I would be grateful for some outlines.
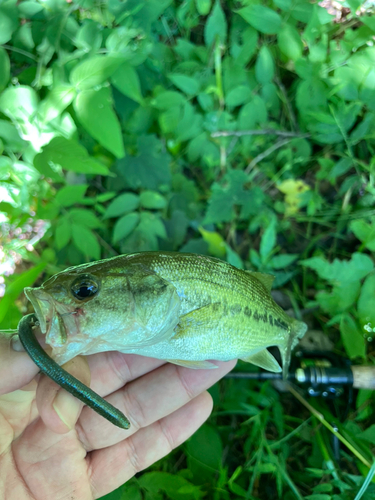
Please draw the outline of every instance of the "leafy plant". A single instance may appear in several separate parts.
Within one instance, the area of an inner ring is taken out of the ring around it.
[[[0,305],[0,328],[16,328],[26,304],[21,289],[70,265],[133,251],[166,250],[205,253],[225,259],[236,267],[274,274],[274,286],[299,314],[314,310],[303,317],[311,327],[322,329],[335,343],[335,350],[358,363],[374,364],[375,227],[374,98],[374,23],[372,13],[355,0],[328,8],[301,0],[269,0],[265,2],[205,0],[137,0],[100,2],[95,0],[54,0],[18,2],[7,0],[0,3],[0,189],[1,261],[4,271],[5,294]],[[211,389],[216,409],[209,422],[185,446],[107,498],[161,499],[166,498],[305,498],[311,500],[346,500],[363,491],[363,498],[375,497],[370,475],[359,460],[342,449],[345,462],[337,462],[325,430],[290,396],[277,393],[269,384],[226,380]],[[356,407],[341,431],[366,458],[373,450],[373,394],[362,389],[356,396]],[[335,416],[321,403],[328,422]]]

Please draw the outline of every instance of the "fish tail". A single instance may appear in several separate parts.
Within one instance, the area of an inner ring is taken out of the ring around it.
[[[303,322],[294,319],[290,326],[290,332],[287,343],[280,351],[283,363],[282,372],[283,370],[283,379],[286,380],[288,375],[289,368],[291,359],[291,355],[293,348],[297,345],[299,340],[303,337],[307,330],[307,325]]]

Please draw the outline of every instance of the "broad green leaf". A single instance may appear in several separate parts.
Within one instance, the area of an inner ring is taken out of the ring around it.
[[[72,85],[59,85],[53,88],[42,103],[41,107],[40,112],[46,122],[48,122],[52,120],[61,114],[64,109],[72,102],[76,94],[76,89]]]
[[[371,273],[366,279],[361,289],[360,296],[358,300],[358,316],[361,323],[364,327],[366,332],[368,332],[369,337],[374,337],[375,331],[375,274]]]
[[[130,234],[131,234],[138,224],[140,220],[139,214],[135,212],[127,214],[122,217],[118,219],[114,227],[113,236],[113,242],[114,244],[121,240],[125,238]]]
[[[251,26],[262,33],[269,34],[276,34],[280,31],[281,27],[281,17],[275,11],[268,8],[262,5],[255,4],[241,9],[236,12],[243,17]]]
[[[94,228],[98,228],[102,226],[102,224],[92,211],[85,209],[80,208],[71,209],[68,213],[68,216],[72,223],[78,225],[85,226],[92,229]]]
[[[301,40],[301,37],[297,29],[293,25],[287,24],[283,26],[278,34],[278,44],[281,51],[289,58],[294,62],[302,56],[303,44]]]
[[[186,479],[176,474],[173,474],[161,471],[155,471],[151,472],[147,472],[138,479],[138,483],[143,490],[153,495],[148,498],[151,500],[158,500],[162,498],[161,496],[154,496],[160,491],[164,492],[167,495],[162,497],[177,500],[200,500],[202,497],[202,492],[199,486],[195,486]],[[132,498],[127,497],[128,500],[132,500]]]
[[[110,218],[119,216],[135,210],[139,207],[140,200],[139,196],[132,193],[124,193],[113,200],[107,208],[103,218]]]
[[[58,166],[66,170],[78,173],[93,174],[108,175],[109,171],[104,165],[93,158],[89,156],[85,148],[73,140],[70,140],[63,137],[55,137],[50,143],[43,147],[42,152],[38,154],[34,157],[34,165],[37,170],[47,177],[51,177],[53,180],[62,181],[60,174],[56,170],[52,170],[51,165]]]
[[[274,63],[272,55],[270,51],[267,46],[263,45],[260,50],[257,59],[255,66],[255,70],[256,78],[259,83],[263,85],[271,82],[274,76]]]
[[[200,15],[204,16],[208,14],[211,8],[211,0],[195,0],[197,10]]]
[[[6,51],[1,46],[0,48],[0,92],[5,88],[10,78],[10,62],[9,57]]]
[[[359,357],[365,358],[366,354],[366,349],[365,340],[352,316],[350,314],[346,314],[342,316],[340,324],[340,328],[341,338],[343,342],[345,350],[349,358],[352,359]]]
[[[2,322],[6,314],[8,309],[13,302],[17,299],[25,287],[33,285],[33,284],[45,268],[47,263],[43,262],[16,277],[12,283],[7,287],[6,292],[4,296],[0,302],[0,322]]]
[[[141,103],[143,102],[143,97],[142,95],[139,77],[134,67],[128,63],[124,63],[112,74],[111,81],[116,88],[126,96],[135,101]]]
[[[208,243],[208,249],[210,254],[216,257],[223,258],[226,254],[226,245],[222,236],[218,233],[205,230],[203,227],[198,227],[199,231],[202,235],[203,239]]]
[[[266,228],[262,236],[260,246],[260,254],[262,262],[265,262],[271,253],[276,243],[276,219],[272,219]]]
[[[200,85],[199,86],[199,81],[191,77],[181,74],[176,73],[174,74],[169,74],[169,78],[175,86],[186,94],[190,96],[196,95],[198,93]]]
[[[170,158],[168,154],[162,150],[162,143],[154,136],[148,136],[140,136],[137,141],[138,153],[136,156],[129,156],[117,162],[117,169],[122,176],[126,179],[132,189],[137,189],[141,187],[146,189],[155,190],[162,184],[169,184],[171,179],[170,168]]]
[[[357,435],[355,436],[358,438],[369,442],[374,445],[375,445],[375,424],[373,424],[364,431]]]
[[[81,90],[93,89],[92,88],[105,82],[125,60],[121,57],[117,57],[109,55],[96,55],[77,64],[70,74],[70,83]]]
[[[216,0],[212,11],[206,22],[205,26],[204,31],[205,42],[206,46],[211,47],[213,43],[217,40],[223,44],[226,42],[227,30],[227,24],[225,16],[220,4],[220,0]]]
[[[358,297],[360,289],[360,282],[352,281],[349,286],[333,286],[332,292],[322,291],[316,295],[316,299],[322,310],[328,312],[332,317],[348,310],[354,305]]]
[[[74,106],[78,119],[87,132],[104,147],[118,158],[124,157],[125,153],[120,124],[112,106],[112,99],[110,90],[107,86],[97,90],[85,90],[80,92],[77,96],[74,102]]]
[[[226,104],[233,107],[241,105],[251,100],[251,94],[252,96],[251,90],[248,86],[244,85],[239,85],[229,91],[225,99]]]
[[[264,123],[267,119],[267,110],[266,105],[263,99],[256,94],[251,101],[242,107],[239,114],[238,127],[241,130],[252,129],[258,124]]]
[[[164,224],[160,218],[160,216],[151,212],[147,211],[143,211],[140,215],[140,223],[138,228],[140,232],[142,232],[146,235],[158,237],[166,240],[167,236],[166,230]]]
[[[21,122],[28,121],[35,112],[38,105],[38,95],[33,88],[25,86],[19,86],[6,89],[0,96],[0,111],[2,112],[14,121],[19,121]]]
[[[253,56],[257,49],[258,43],[258,33],[253,27],[249,26],[241,33],[242,37],[242,44],[240,45],[231,44],[232,55],[237,65],[245,66],[250,60]]]
[[[70,220],[66,217],[62,217],[57,223],[55,233],[55,245],[58,250],[62,249],[68,244],[71,239],[72,235],[72,228]]]
[[[151,105],[159,109],[164,110],[186,103],[186,97],[179,92],[175,91],[164,91],[159,94],[151,101]]]
[[[92,258],[96,260],[100,260],[100,246],[96,238],[90,229],[88,229],[86,225],[81,225],[73,223],[71,227],[72,233],[72,239],[77,249],[87,257]]]
[[[361,280],[363,278],[373,270],[374,265],[370,257],[367,255],[359,253],[353,253],[351,260],[342,260],[336,259],[331,263],[322,257],[314,257],[300,261],[300,264],[315,270],[320,277],[332,283],[349,283]]]
[[[281,269],[287,267],[293,263],[299,256],[298,254],[282,254],[274,256],[273,256],[270,262],[271,267],[275,269]]]
[[[351,222],[349,226],[358,239],[363,243],[365,247],[372,251],[375,251],[375,223],[373,222],[370,224],[361,219],[359,219]]]
[[[5,1],[0,4],[0,45],[7,43],[11,39],[13,32],[17,29],[18,25],[18,16],[17,9],[15,1]]]
[[[190,463],[191,459],[196,460],[200,467],[210,469],[211,473],[215,471],[219,471],[221,465],[223,448],[220,436],[217,430],[213,427],[205,423],[190,439],[187,443],[188,457]]]
[[[167,203],[165,198],[157,192],[153,191],[143,191],[140,195],[140,205],[145,208],[148,209],[161,209],[165,208]]]
[[[85,193],[88,187],[88,184],[83,184],[79,185],[69,185],[62,188],[58,191],[55,198],[56,202],[65,207],[73,205],[82,201]]]
[[[240,269],[244,269],[244,266],[241,258],[227,243],[226,245],[226,259],[228,263]]]

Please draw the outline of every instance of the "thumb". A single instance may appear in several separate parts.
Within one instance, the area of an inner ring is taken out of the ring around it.
[[[83,407],[83,403],[58,385],[53,381],[44,375],[42,375],[39,382],[36,394],[36,401],[39,413],[46,426],[55,433],[63,434],[74,428]],[[61,366],[67,371],[89,387],[91,378],[90,371],[86,358],[78,356]]]

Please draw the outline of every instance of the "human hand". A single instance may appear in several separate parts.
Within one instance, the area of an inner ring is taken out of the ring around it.
[[[6,500],[61,500],[70,499],[89,500],[98,498],[114,490],[133,476],[164,456],[194,433],[208,417],[212,409],[212,399],[206,390],[234,367],[235,362],[215,362],[220,366],[215,370],[193,370],[147,357],[110,352],[75,358],[63,367],[101,395],[128,417],[131,423],[130,430],[121,430],[87,407],[82,408],[82,403],[45,376],[37,374],[38,369],[26,353],[13,351],[8,339],[0,338],[0,498]]]

